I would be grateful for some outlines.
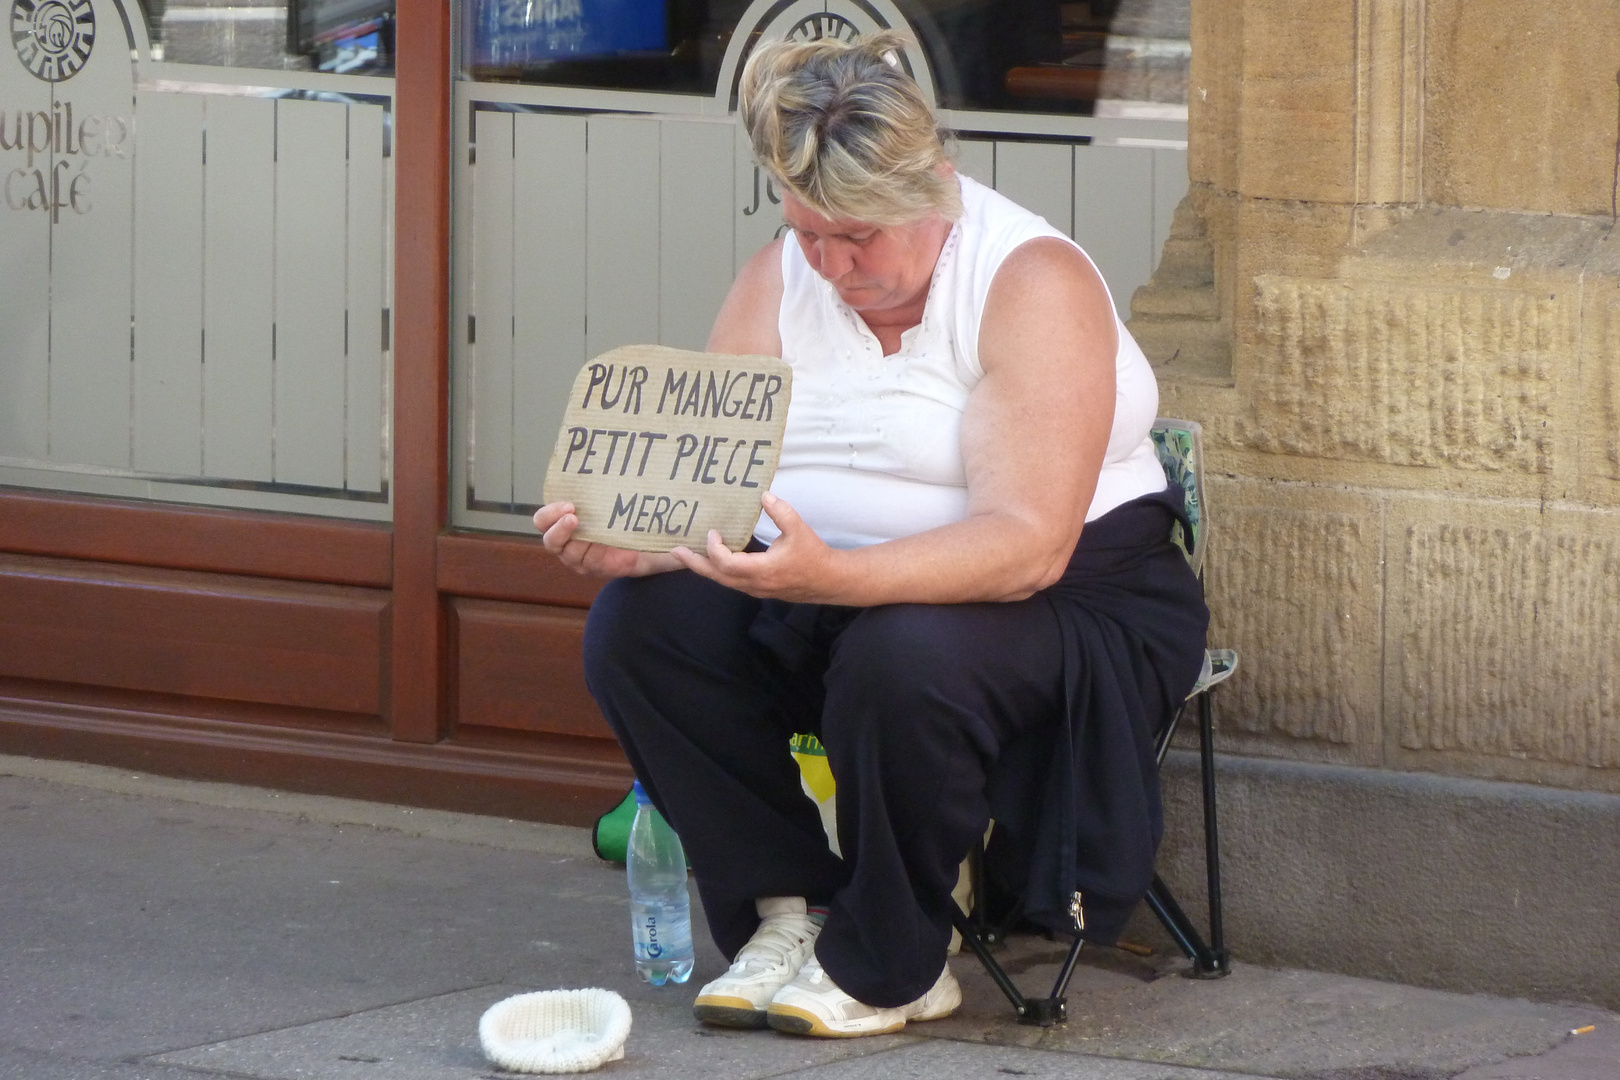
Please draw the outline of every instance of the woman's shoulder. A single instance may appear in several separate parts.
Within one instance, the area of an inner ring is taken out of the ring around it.
[[[782,351],[778,319],[783,293],[783,238],[777,238],[754,254],[739,271],[716,319],[708,343],[709,350],[715,352],[780,356]]]
[[[1070,237],[1040,216],[984,185],[962,177],[964,216],[960,223],[960,250],[956,256],[969,280],[978,281],[983,289],[1001,273],[1008,260],[1016,255],[1043,261],[1055,260],[1059,265],[1088,261],[1079,247]],[[1035,248],[1041,255],[1023,249]]]
[[[758,250],[744,263],[735,280],[740,283],[747,282],[750,286],[780,289],[783,276],[784,237],[778,236]]]
[[[1090,259],[1067,238],[1039,235],[1026,239],[1010,250],[998,265],[990,292],[1001,301],[993,305],[987,300],[981,332],[1002,329],[1002,322],[1010,321],[1014,330],[1029,320],[1049,321],[1058,313],[1083,311],[1100,327],[1110,327],[1117,319],[1105,282]]]

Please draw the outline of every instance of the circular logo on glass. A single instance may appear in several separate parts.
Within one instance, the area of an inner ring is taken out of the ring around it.
[[[789,40],[804,42],[815,41],[829,38],[844,41],[852,41],[860,36],[859,30],[852,22],[840,15],[828,11],[810,15],[802,19],[789,30],[786,36]]]
[[[49,82],[65,81],[77,73],[89,59],[95,37],[95,18],[91,0],[12,0],[10,25],[13,44],[22,63],[36,77]]]

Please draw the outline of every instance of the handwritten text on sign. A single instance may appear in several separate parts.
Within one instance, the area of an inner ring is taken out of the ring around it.
[[[547,502],[573,502],[580,521],[577,537],[634,550],[665,551],[677,546],[702,547],[711,528],[719,531],[726,545],[736,550],[748,543],[776,467],[791,393],[791,368],[778,358],[700,353],[658,346],[640,345],[617,348],[584,365],[574,383],[544,484]]]

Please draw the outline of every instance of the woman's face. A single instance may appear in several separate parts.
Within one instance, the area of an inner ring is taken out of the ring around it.
[[[824,217],[785,193],[782,198],[783,215],[812,269],[834,286],[842,300],[855,310],[864,313],[906,308],[924,303],[938,254],[950,227],[943,218],[931,217],[909,225],[879,226],[853,220]]]

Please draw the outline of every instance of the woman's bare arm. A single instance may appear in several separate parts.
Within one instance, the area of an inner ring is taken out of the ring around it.
[[[784,289],[781,268],[783,240],[779,238],[764,247],[745,264],[731,287],[713,326],[707,345],[708,351],[736,355],[762,355],[780,357],[782,353],[779,326],[779,313]]]
[[[1100,473],[1113,421],[1117,333],[1106,291],[1092,266],[1078,251],[1058,240],[1043,237],[1020,246],[1004,261],[991,287],[982,321],[979,348],[984,377],[971,394],[962,423],[962,446],[970,501],[966,520],[897,540],[849,551],[828,548],[782,499],[767,494],[764,508],[783,532],[767,553],[731,553],[712,536],[702,554],[678,548],[671,554],[695,572],[757,596],[860,606],[900,602],[956,602],[1021,599],[1058,579],[1077,540]]]

